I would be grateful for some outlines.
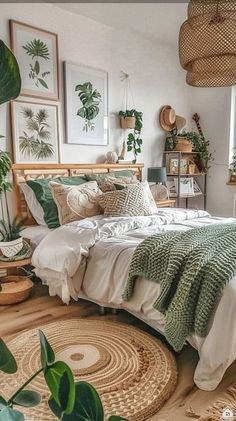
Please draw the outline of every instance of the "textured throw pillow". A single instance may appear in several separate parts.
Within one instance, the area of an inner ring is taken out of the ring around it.
[[[72,177],[63,177],[44,179],[28,180],[26,183],[33,191],[37,200],[41,206],[43,210],[44,216],[44,220],[49,228],[56,228],[60,225],[58,217],[58,213],[56,204],[55,204],[48,184],[52,181],[56,181],[63,184],[68,185],[80,185],[87,182],[86,177],[80,176],[74,176]]]
[[[144,187],[141,183],[140,183],[128,188],[124,188],[123,190],[119,190],[105,193],[99,196],[98,199],[99,203],[103,209],[105,216],[139,216],[150,215],[153,213],[151,205]]]
[[[131,178],[126,176],[122,177],[118,177],[118,178],[111,176],[108,175],[104,180],[98,183],[99,187],[103,193],[104,192],[113,191],[121,189],[125,187],[127,187],[127,185],[136,184],[140,182],[135,177]]]
[[[140,183],[143,187],[150,205],[151,209],[152,209],[152,213],[154,213],[157,211],[157,207],[150,188],[149,185],[149,184],[146,180]],[[133,184],[124,185],[120,184],[115,184],[115,186],[117,190],[121,190],[125,188],[132,188],[133,186]]]
[[[74,221],[97,215],[101,213],[101,208],[98,202],[98,196],[102,193],[98,186],[97,181],[92,181],[83,184],[79,186],[68,186],[54,182],[50,182],[49,185],[53,198],[57,206],[59,219],[61,225]]]

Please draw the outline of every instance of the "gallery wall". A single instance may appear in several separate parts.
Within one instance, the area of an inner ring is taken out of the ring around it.
[[[54,32],[58,34],[60,65],[60,150],[61,162],[74,163],[80,163],[101,161],[108,150],[119,150],[125,133],[120,129],[117,113],[123,106],[124,86],[120,79],[120,71],[123,70],[129,74],[134,98],[134,104],[137,109],[143,112],[143,144],[142,153],[138,160],[145,163],[145,167],[161,163],[161,154],[164,142],[164,134],[159,127],[158,116],[161,105],[171,103],[176,109],[178,114],[189,115],[189,88],[185,85],[183,74],[178,64],[178,58],[176,54],[176,46],[171,46],[167,38],[166,43],[158,43],[154,40],[149,40],[139,35],[126,31],[120,31],[82,16],[68,12],[50,4],[0,4],[1,23],[0,28],[0,38],[9,44],[9,35],[8,20],[13,19]],[[64,60],[83,64],[108,71],[109,77],[109,105],[110,137],[109,146],[91,146],[71,145],[67,144],[64,131],[64,104],[62,64]],[[7,146],[10,150],[10,137],[8,131],[8,139]],[[128,106],[133,107],[132,100]],[[7,122],[10,117],[7,113]]]

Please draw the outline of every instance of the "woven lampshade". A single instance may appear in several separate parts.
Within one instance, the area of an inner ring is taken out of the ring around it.
[[[189,85],[201,87],[230,86],[236,84],[236,0],[190,0],[188,8],[188,20],[184,22],[180,29],[179,42],[179,53],[181,66],[187,71],[187,75],[186,80]]]

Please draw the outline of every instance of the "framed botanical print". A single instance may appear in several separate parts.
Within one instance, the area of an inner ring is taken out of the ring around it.
[[[10,22],[11,46],[19,64],[22,81],[22,86],[21,95],[42,98],[50,100],[59,100],[58,63],[58,43],[56,34],[12,20]]]
[[[11,102],[12,135],[13,141],[14,159],[15,163],[58,163],[59,159],[58,146],[58,106],[56,105],[16,100]]]
[[[108,145],[108,75],[106,71],[96,69],[82,65],[67,62],[64,63],[65,77],[65,90],[66,112],[66,135],[68,143],[88,145]]]

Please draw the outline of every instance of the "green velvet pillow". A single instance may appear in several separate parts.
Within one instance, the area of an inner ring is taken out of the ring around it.
[[[86,178],[82,176],[75,176],[71,177],[60,177],[56,178],[44,179],[29,180],[25,183],[32,189],[35,195],[37,200],[43,208],[44,214],[44,219],[46,223],[49,228],[56,228],[60,226],[57,207],[53,199],[49,186],[49,181],[56,181],[63,184],[68,185],[79,185],[87,182]]]

